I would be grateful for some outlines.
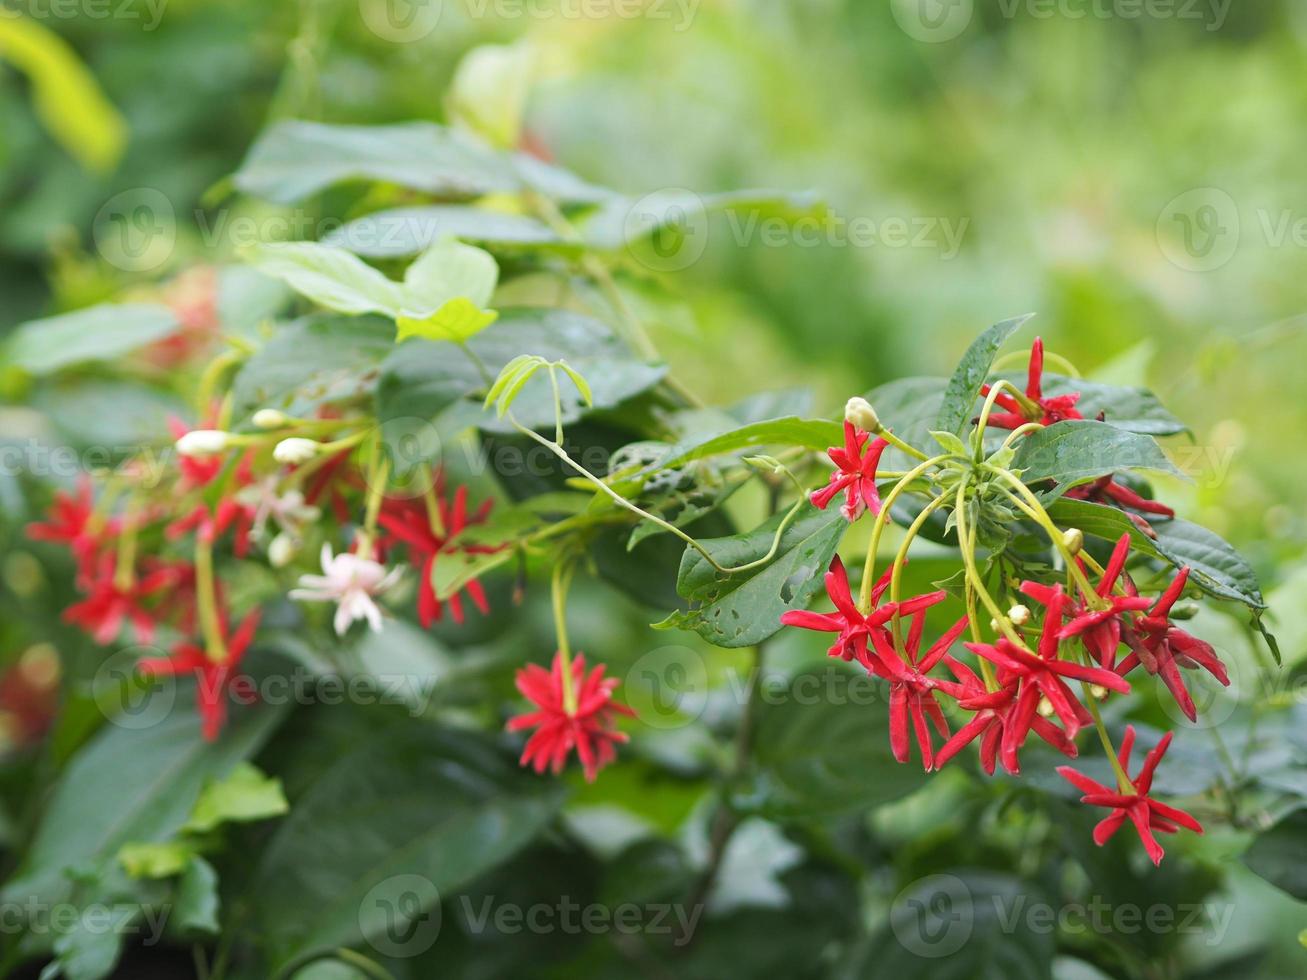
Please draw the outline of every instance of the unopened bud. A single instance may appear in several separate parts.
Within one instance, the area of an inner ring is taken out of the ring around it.
[[[882,427],[879,418],[870,403],[865,398],[854,396],[847,401],[845,411],[845,420],[861,430],[870,433],[879,433]]]
[[[1063,542],[1068,552],[1073,555],[1079,554],[1083,547],[1084,541],[1084,536],[1082,531],[1077,528],[1069,528],[1063,534]]]
[[[189,457],[200,457],[220,454],[225,451],[228,445],[229,433],[219,430],[205,430],[201,429],[188,432],[176,440],[175,447],[179,454]]]
[[[1007,617],[1015,626],[1022,626],[1029,622],[1031,615],[1031,611],[1027,606],[1020,604],[1016,604],[1007,612]]]
[[[283,428],[289,424],[290,418],[280,411],[273,409],[261,409],[254,413],[251,420],[257,428],[268,430]]]
[[[278,533],[270,543],[268,549],[268,556],[270,565],[275,568],[281,568],[293,561],[299,551],[299,542],[291,535],[284,533]]]
[[[315,457],[319,451],[320,445],[314,440],[298,437],[293,437],[282,440],[274,447],[273,454],[274,459],[279,463],[295,465],[307,462]]]
[[[1108,695],[1108,689],[1102,686],[1095,684],[1091,684],[1089,689],[1093,698],[1097,700],[1105,700]]]
[[[1054,708],[1050,701],[1045,697],[1041,697],[1037,710],[1039,715],[1044,718],[1050,718],[1054,713]]]

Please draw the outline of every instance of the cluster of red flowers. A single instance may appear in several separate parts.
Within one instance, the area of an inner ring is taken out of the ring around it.
[[[963,643],[980,661],[980,674],[949,652],[969,624],[964,616],[922,653],[926,609],[945,599],[942,591],[882,604],[890,574],[875,584],[865,611],[854,601],[845,569],[837,556],[826,577],[826,591],[835,608],[831,614],[794,610],[781,616],[783,624],[838,634],[829,654],[855,663],[888,683],[890,742],[895,759],[906,763],[914,736],[925,769],[938,769],[974,740],[979,742],[981,768],[991,775],[999,763],[1012,775],[1020,772],[1019,752],[1032,732],[1067,757],[1077,757],[1076,735],[1096,719],[1068,682],[1078,680],[1087,700],[1131,691],[1127,678],[1138,667],[1162,680],[1187,718],[1197,718],[1181,669],[1205,669],[1225,686],[1229,675],[1212,647],[1174,624],[1170,615],[1188,580],[1190,569],[1184,567],[1156,600],[1141,596],[1125,569],[1130,550],[1129,534],[1119,539],[1096,585],[1088,593],[1027,580],[1019,590],[1044,608],[1037,625],[1023,606],[995,641]],[[1154,863],[1163,856],[1153,832],[1172,833],[1182,827],[1202,832],[1194,818],[1149,797],[1153,774],[1172,737],[1168,733],[1149,755],[1139,776],[1131,780],[1126,773],[1135,730],[1128,728],[1119,753],[1117,790],[1109,789],[1066,766],[1058,771],[1086,794],[1082,802],[1114,809],[1094,833],[1101,845],[1129,816]],[[865,508],[877,513],[876,467],[885,444],[847,422],[845,445],[828,451],[838,468],[827,487],[812,495],[813,503],[823,508],[837,492],[846,492],[845,515],[853,519]],[[1013,429],[1032,421],[1048,425],[1078,417],[1076,393],[1046,399],[1042,393],[1043,343],[1035,340],[1026,395],[1040,415],[1003,393],[994,400],[1009,413],[992,417],[991,424]],[[1084,495],[1166,517],[1171,511],[1105,478],[1089,486]],[[965,722],[954,732],[938,699],[951,698]],[[1080,582],[1087,582],[1088,569],[1078,556]],[[934,746],[931,728],[944,743]]]

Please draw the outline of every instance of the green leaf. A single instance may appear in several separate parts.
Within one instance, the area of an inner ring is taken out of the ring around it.
[[[260,933],[267,945],[275,972],[319,952],[391,935],[423,921],[438,893],[450,895],[516,853],[544,829],[562,802],[558,785],[522,772],[484,737],[412,721],[384,728],[333,761],[319,773],[265,849],[251,893]],[[396,901],[395,888],[407,879],[426,883],[411,903]]]
[[[509,45],[481,45],[466,53],[458,64],[445,101],[450,119],[460,123],[498,147],[509,148],[518,145],[526,101],[536,72],[537,54],[528,43],[519,42]]]
[[[970,456],[969,450],[960,437],[951,432],[933,431],[929,434],[945,451],[966,457]]]
[[[1177,435],[1188,431],[1187,427],[1164,407],[1155,394],[1144,388],[1102,384],[1081,379],[1072,379],[1046,372],[1043,377],[1044,395],[1058,395],[1078,391],[1082,395],[1075,408],[1087,419],[1094,419],[1102,412],[1108,424],[1137,433],[1159,436]]]
[[[205,859],[196,856],[189,861],[178,884],[172,915],[171,925],[186,934],[218,935],[220,931],[219,913],[220,903],[218,888],[219,882],[217,872]]]
[[[466,298],[459,297],[447,301],[434,313],[420,318],[401,316],[396,319],[397,329],[395,340],[399,342],[413,337],[438,341],[465,342],[495,322],[499,314],[492,310],[483,310]]]
[[[191,706],[175,707],[157,723],[140,729],[107,725],[68,764],[53,791],[37,833],[13,879],[6,886],[3,895],[37,897],[50,903],[66,900],[73,886],[64,874],[66,868],[105,865],[125,843],[168,841],[181,829],[207,781],[227,775],[238,763],[258,750],[285,712],[261,706],[238,712],[220,740],[211,743],[202,740],[198,714]]]
[[[131,877],[155,879],[172,877],[181,873],[195,855],[195,849],[192,843],[180,839],[156,843],[129,843],[120,848],[117,855],[118,861]]]
[[[206,786],[183,830],[194,833],[205,833],[226,822],[247,822],[267,819],[285,814],[288,810],[288,804],[283,793],[280,780],[266,775],[251,763],[243,762],[222,779]]]
[[[842,443],[843,435],[842,424],[828,420],[816,420],[787,417],[756,422],[710,435],[701,435],[689,441],[668,446],[664,458],[642,472],[649,473],[681,467],[693,461],[761,446],[773,445],[789,447],[803,447],[820,450]]]
[[[1012,334],[1034,314],[1028,314],[999,322],[982,333],[967,350],[948,383],[934,428],[961,435],[970,423],[981,388],[988,376],[997,352]]]
[[[335,125],[289,119],[273,125],[256,142],[232,180],[239,191],[279,203],[291,204],[345,181],[375,181],[395,184],[447,199],[468,199],[494,193],[513,193],[532,188],[562,203],[594,203],[614,197],[613,192],[592,186],[568,172],[525,155],[500,153],[470,135],[428,122],[373,126]]]
[[[284,243],[261,243],[248,250],[247,259],[255,269],[265,275],[284,282],[297,292],[326,309],[347,314],[382,313],[394,318],[401,315],[405,296],[401,286],[345,249],[313,242],[288,242]]]
[[[431,205],[383,210],[353,220],[323,238],[324,243],[345,248],[360,256],[378,259],[393,259],[417,255],[443,238],[455,238],[498,251],[543,249],[560,252],[580,252],[581,246],[565,241],[541,221],[527,216],[502,212],[472,205]]]
[[[807,192],[798,193],[768,189],[749,189],[711,194],[699,194],[686,190],[673,189],[654,192],[639,198],[616,196],[606,201],[582,221],[581,230],[585,241],[596,249],[617,250],[644,240],[665,229],[677,229],[715,212],[736,213],[751,221],[779,218],[786,221],[825,216],[826,209],[817,195]]]
[[[172,310],[160,304],[141,304],[105,304],[54,317],[26,322],[15,329],[8,343],[8,357],[13,364],[31,373],[41,375],[86,362],[111,360],[170,335],[181,327]]]
[[[456,551],[441,555],[432,565],[431,582],[439,601],[447,601],[473,581],[487,572],[504,564],[513,558],[515,551],[509,547],[489,554],[481,554]]]
[[[787,691],[768,698],[758,711],[755,747],[759,791],[765,812],[779,816],[800,817],[877,806],[907,795],[925,784],[927,778],[918,765],[898,765],[889,746],[887,698],[875,680],[832,663],[827,671],[800,674],[792,680]],[[813,691],[826,691],[832,676],[839,678],[841,697],[813,697]]]
[[[891,381],[867,393],[866,397],[877,413],[883,425],[892,430],[899,438],[923,451],[929,450],[930,431],[938,429],[936,421],[942,405],[947,382],[943,378],[927,377],[911,377]],[[888,470],[904,470],[912,468],[919,461],[892,446],[882,456],[882,468]]]
[[[320,313],[281,326],[268,343],[241,366],[233,382],[234,418],[242,422],[260,408],[275,408],[293,415],[310,416],[322,405],[371,395],[377,386],[379,364],[394,351],[393,325],[380,317],[347,317]]]
[[[1191,570],[1190,582],[1216,598],[1238,601],[1257,611],[1265,609],[1266,604],[1255,573],[1247,561],[1234,547],[1210,530],[1181,519],[1155,520],[1150,524],[1157,538],[1148,537],[1122,510],[1098,503],[1061,498],[1048,507],[1048,511],[1053,520],[1063,527],[1077,527],[1085,533],[1111,541],[1119,540],[1122,534],[1130,534],[1135,550],[1169,562],[1177,568],[1188,566]]]
[[[1301,808],[1291,812],[1268,830],[1259,835],[1242,857],[1243,863],[1265,880],[1300,901],[1307,901],[1307,808]]]
[[[1060,489],[1089,481],[1108,474],[1126,470],[1146,470],[1175,475],[1183,475],[1168,459],[1153,438],[1089,420],[1071,420],[1057,423],[1031,433],[1022,439],[1013,466],[1028,484],[1048,480],[1054,481]]]
[[[419,318],[439,309],[452,299],[464,298],[480,308],[489,304],[498,280],[498,265],[490,254],[479,248],[446,238],[433,245],[409,266],[404,277],[403,314]]]
[[[696,549],[687,546],[678,572],[677,592],[692,603],[692,609],[669,616],[659,627],[692,629],[709,642],[729,648],[755,645],[781,629],[780,616],[788,610],[803,608],[823,586],[823,577],[849,523],[838,510],[820,511],[805,502],[798,518],[783,534],[776,558],[758,569],[727,576],[717,571]],[[777,516],[752,532],[699,542],[720,566],[735,567],[760,559],[770,551],[782,515]]]

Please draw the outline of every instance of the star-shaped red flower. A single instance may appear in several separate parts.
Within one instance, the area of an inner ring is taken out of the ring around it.
[[[516,675],[516,686],[521,694],[536,705],[538,710],[510,719],[506,726],[509,731],[537,728],[526,743],[520,762],[541,774],[548,767],[556,774],[561,772],[569,753],[575,748],[587,781],[594,781],[599,769],[616,759],[616,745],[628,741],[628,735],[615,729],[616,714],[634,715],[630,708],[612,700],[612,692],[620,682],[615,678],[604,678],[605,667],[599,664],[587,676],[584,655],[577,652],[571,660],[571,677],[576,703],[575,710],[569,712],[565,707],[562,654],[557,652],[549,672],[537,664],[529,664]]]
[[[492,507],[492,501],[487,500],[470,517],[467,508],[467,486],[460,485],[455,492],[452,504],[443,497],[443,480],[438,478],[437,485],[439,515],[443,533],[436,530],[423,500],[388,500],[377,520],[391,538],[386,544],[401,542],[407,546],[411,564],[420,565],[418,600],[418,614],[421,625],[426,628],[441,620],[444,610],[436,594],[432,576],[439,555],[460,552],[467,554],[490,554],[500,549],[490,546],[458,543],[456,539],[468,526],[484,522]],[[483,586],[474,579],[466,584],[466,593],[483,614],[489,613],[489,605]],[[455,623],[464,623],[464,614],[461,595],[450,596],[448,601]]]
[[[1196,819],[1182,810],[1163,804],[1149,796],[1155,770],[1171,743],[1172,733],[1168,732],[1153,750],[1148,753],[1138,776],[1131,780],[1133,792],[1111,789],[1067,766],[1059,767],[1057,771],[1084,794],[1080,802],[1096,806],[1112,808],[1113,812],[1101,821],[1095,828],[1093,836],[1095,843],[1101,846],[1114,835],[1127,818],[1135,825],[1147,853],[1155,865],[1159,865],[1164,853],[1153,832],[1176,833],[1181,826],[1202,835],[1203,829]],[[1120,765],[1128,774],[1130,758],[1135,739],[1134,726],[1128,726],[1119,751]]]
[[[1022,731],[1030,726],[1026,719],[1033,717],[1038,708],[1040,694],[1047,698],[1054,712],[1061,721],[1068,738],[1074,738],[1081,726],[1080,703],[1062,678],[1085,681],[1122,693],[1128,693],[1130,689],[1120,676],[1112,671],[1058,659],[1058,635],[1065,598],[1059,585],[1052,590],[1037,655],[1002,637],[994,644],[966,643],[966,647],[1006,671],[1008,676],[1021,679],[1021,686],[1015,706],[1013,726]]]
[[[125,621],[130,621],[138,644],[150,644],[155,636],[156,620],[154,613],[146,609],[142,602],[180,584],[184,574],[180,566],[159,564],[142,574],[134,574],[131,582],[123,588],[118,581],[116,555],[110,551],[101,555],[84,584],[88,594],[85,599],[66,608],[63,614],[64,620],[85,629],[98,644],[105,645],[116,640]]]
[[[262,614],[257,609],[247,616],[233,634],[227,636],[226,622],[222,626],[226,656],[221,662],[209,657],[203,647],[187,643],[177,645],[168,657],[144,658],[138,664],[143,673],[153,676],[174,676],[194,674],[197,680],[197,701],[202,721],[202,735],[207,742],[215,740],[226,722],[230,690],[238,689],[244,697],[249,694],[242,679],[236,678],[235,671],[251,643]]]
[[[1150,601],[1133,594],[1114,595],[1113,592],[1125,566],[1130,545],[1130,535],[1124,534],[1119,540],[1096,588],[1097,602],[1102,608],[1094,608],[1083,600],[1077,602],[1071,611],[1070,621],[1061,629],[1058,638],[1063,639],[1080,636],[1094,659],[1104,668],[1110,670],[1116,666],[1116,653],[1121,642],[1123,626],[1129,614],[1149,607]],[[1020,586],[1022,593],[1048,606],[1054,591],[1061,595],[1060,586],[1055,590],[1039,583],[1027,581]]]
[[[843,491],[846,499],[841,511],[849,521],[854,521],[867,509],[875,516],[880,513],[881,504],[876,483],[876,473],[882,455],[889,444],[883,438],[877,438],[868,445],[870,434],[859,429],[847,420],[844,424],[844,445],[828,448],[828,455],[838,468],[834,471],[827,486],[811,492],[810,498],[815,507],[824,510],[836,495]]]
[[[1079,392],[1045,398],[1042,391],[1042,378],[1044,359],[1044,350],[1042,338],[1036,337],[1032,346],[1029,364],[1026,397],[1040,409],[1038,413],[1030,411],[1018,400],[1005,392],[998,393],[994,402],[1007,411],[1003,413],[994,413],[989,416],[988,425],[1014,430],[1026,422],[1039,422],[1047,426],[1060,421],[1084,418],[1074,407],[1081,396]],[[985,384],[981,390],[982,396],[988,396],[992,386]]]
[[[892,752],[898,762],[905,763],[909,758],[910,731],[914,730],[925,771],[935,768],[931,738],[927,723],[927,717],[943,739],[949,739],[950,729],[934,694],[942,683],[926,674],[942,660],[967,625],[967,619],[963,616],[923,654],[919,654],[925,622],[925,610],[915,614],[904,642],[903,657],[896,651],[893,641],[886,631],[877,630],[872,633],[873,654],[863,656],[862,663],[869,671],[890,681],[890,740]]]
[[[28,537],[35,541],[55,542],[67,545],[78,562],[78,575],[85,577],[93,572],[96,558],[102,549],[119,533],[121,522],[116,518],[104,519],[96,515],[92,483],[89,477],[84,476],[78,480],[75,496],[60,490],[55,495],[47,521],[30,523],[27,528]]]
[[[1190,570],[1184,567],[1149,611],[1135,620],[1133,634],[1126,634],[1133,651],[1115,668],[1123,676],[1141,663],[1150,674],[1160,676],[1189,720],[1196,721],[1197,713],[1193,700],[1186,688],[1180,668],[1205,669],[1224,686],[1229,686],[1230,680],[1224,665],[1211,645],[1170,623],[1170,611],[1185,588]]]
[[[871,591],[872,610],[865,616],[861,613],[852,595],[846,570],[840,558],[836,555],[825,577],[827,595],[836,607],[833,613],[818,613],[807,610],[790,610],[781,615],[782,624],[812,630],[839,634],[828,651],[829,655],[848,661],[865,661],[872,632],[883,630],[897,609],[901,615],[912,615],[946,598],[947,593],[942,590],[907,599],[897,604],[890,603],[882,607],[879,602],[891,583],[892,569],[886,571]]]

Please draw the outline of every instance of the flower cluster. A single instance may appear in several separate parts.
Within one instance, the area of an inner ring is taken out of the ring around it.
[[[898,762],[908,761],[914,741],[925,770],[940,769],[972,742],[978,743],[981,768],[991,776],[1000,764],[1010,775],[1020,773],[1020,752],[1032,733],[1062,754],[1076,759],[1080,731],[1092,726],[1109,742],[1097,703],[1113,694],[1129,695],[1131,677],[1142,672],[1159,677],[1187,718],[1197,719],[1183,671],[1202,669],[1226,686],[1230,677],[1212,646],[1175,625],[1171,614],[1189,579],[1190,568],[1182,567],[1156,597],[1142,596],[1127,568],[1134,556],[1130,534],[1122,534],[1102,567],[1084,549],[1080,531],[1057,528],[1033,493],[1006,489],[1020,481],[995,464],[967,461],[958,465],[976,482],[993,475],[1011,507],[1046,532],[1064,570],[1040,566],[1037,574],[997,585],[1001,597],[1030,599],[1041,615],[1017,601],[1005,612],[990,583],[975,569],[975,555],[965,556],[967,613],[923,650],[927,611],[947,598],[944,591],[883,600],[894,574],[906,561],[906,541],[893,568],[869,586],[879,532],[888,521],[877,487],[879,459],[892,437],[877,419],[852,402],[846,416],[844,445],[828,450],[837,469],[826,486],[810,495],[814,505],[823,509],[838,492],[847,495],[843,513],[851,522],[869,510],[876,518],[861,602],[854,597],[843,562],[836,555],[824,582],[833,610],[829,614],[791,609],[780,618],[783,624],[837,635],[828,654],[856,664],[888,685],[890,747]],[[1118,785],[1111,789],[1065,766],[1057,770],[1085,794],[1082,802],[1113,809],[1093,834],[1100,845],[1129,817],[1155,864],[1164,854],[1154,835],[1202,828],[1190,815],[1150,798],[1153,774],[1172,739],[1169,732],[1150,753],[1138,777],[1127,775],[1135,728],[1128,727],[1112,763]],[[1069,419],[1079,419],[1076,393],[1046,397],[1043,392],[1044,345],[1035,340],[1024,398],[985,386],[980,391],[1005,412],[988,415],[987,424],[1013,431],[1010,440]],[[1163,518],[1173,516],[1169,507],[1143,497],[1108,474],[1071,491],[1070,496],[1118,506],[1140,529],[1151,530],[1136,511]],[[964,482],[955,490],[942,481],[930,508],[953,507],[960,548],[974,547],[963,526],[972,520]],[[858,423],[868,416],[882,437],[874,440]],[[977,599],[994,614],[987,624],[975,613]],[[953,649],[969,630],[970,639]]]

